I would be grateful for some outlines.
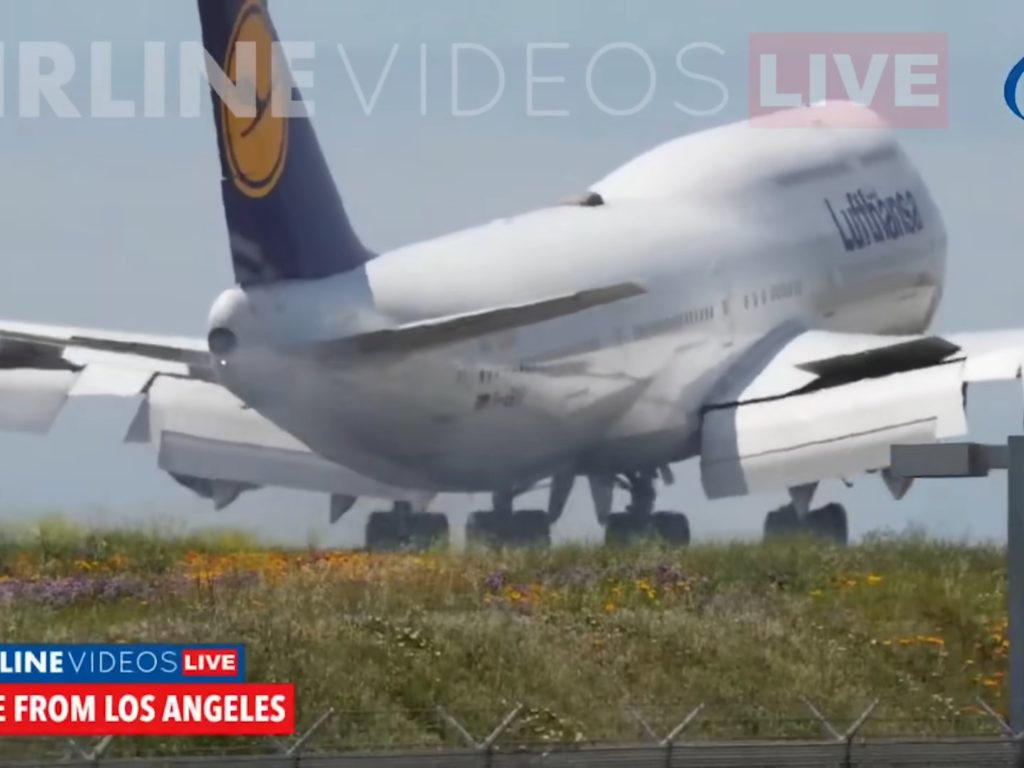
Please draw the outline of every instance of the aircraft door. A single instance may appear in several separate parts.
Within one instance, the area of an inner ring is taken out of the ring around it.
[[[719,258],[711,265],[712,283],[713,289],[716,293],[716,306],[715,310],[716,324],[716,332],[719,336],[722,346],[730,346],[734,343],[736,332],[736,318],[741,307],[737,300],[741,298],[734,295],[733,284],[725,264]]]

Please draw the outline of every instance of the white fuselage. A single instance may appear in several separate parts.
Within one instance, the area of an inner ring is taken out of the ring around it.
[[[843,129],[830,125],[828,108],[817,108],[805,128],[774,129],[738,124],[683,137],[636,159],[594,186],[606,203],[596,207],[568,205],[543,209],[382,254],[361,271],[317,281],[227,292],[215,305],[210,323],[236,331],[240,350],[220,367],[222,380],[237,396],[322,455],[386,483],[435,491],[490,491],[520,488],[562,470],[594,475],[667,465],[698,454],[701,410],[732,363],[753,344],[784,324],[865,333],[917,333],[927,328],[941,295],[947,238],[939,211],[920,177],[888,131],[881,128]],[[646,295],[543,323],[428,352],[360,362],[279,353],[288,344],[336,338],[381,327],[517,304],[626,281],[644,284]]]

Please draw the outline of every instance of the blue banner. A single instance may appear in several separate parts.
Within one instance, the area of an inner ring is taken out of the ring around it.
[[[209,683],[243,682],[245,678],[245,646],[237,644],[0,644],[0,684],[37,683]]]

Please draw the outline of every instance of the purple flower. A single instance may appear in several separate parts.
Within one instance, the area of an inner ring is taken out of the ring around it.
[[[507,575],[504,571],[495,571],[487,576],[484,583],[486,589],[492,593],[496,593],[502,590],[506,583]]]

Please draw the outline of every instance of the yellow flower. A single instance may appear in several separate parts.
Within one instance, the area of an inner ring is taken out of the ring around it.
[[[870,586],[876,586],[884,582],[884,577],[874,574],[869,574],[866,578],[866,583]]]
[[[609,602],[604,605],[604,609],[605,613],[609,614],[613,613],[616,609],[616,604]]]

